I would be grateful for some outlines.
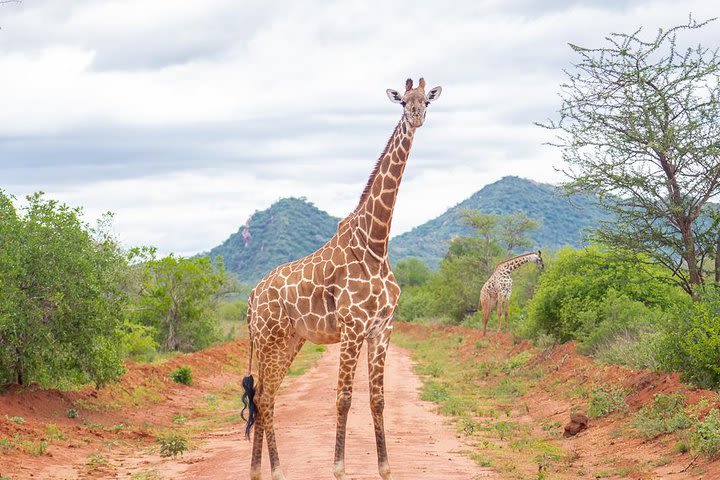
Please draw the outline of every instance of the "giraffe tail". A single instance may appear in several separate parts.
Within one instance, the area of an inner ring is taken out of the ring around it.
[[[254,385],[254,379],[252,375],[252,365],[254,349],[253,333],[251,328],[252,322],[251,312],[248,310],[248,326],[250,341],[250,347],[248,373],[242,380],[243,394],[241,398],[243,405],[241,412],[241,418],[246,421],[245,438],[249,440],[251,430],[256,420],[257,414],[257,405],[255,404],[254,397],[256,393],[256,389]],[[248,418],[244,417],[246,409],[248,412]]]
[[[245,436],[249,441],[251,430],[256,420],[257,412],[257,407],[254,401],[256,390],[254,386],[254,380],[252,375],[248,375],[243,378],[242,383],[243,390],[244,392],[242,396],[243,408],[241,412],[241,418],[246,421]],[[248,410],[248,417],[245,419],[245,411]]]

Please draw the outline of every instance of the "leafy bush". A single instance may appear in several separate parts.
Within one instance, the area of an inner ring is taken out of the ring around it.
[[[245,322],[247,319],[247,313],[248,305],[245,300],[240,300],[228,301],[224,300],[218,304],[217,311],[218,318],[220,322]]]
[[[703,454],[712,460],[720,455],[720,410],[716,409],[712,409],[703,420],[698,423],[695,430],[691,436],[691,444],[693,449]]]
[[[186,366],[181,366],[174,370],[170,375],[171,379],[176,383],[187,385],[190,385],[192,382],[192,373],[190,367]]]
[[[655,394],[653,403],[640,409],[635,416],[633,425],[640,435],[646,439],[650,439],[665,434],[674,432],[678,430],[690,428],[691,423],[690,419],[684,410],[685,406],[685,400],[683,394]]]
[[[156,328],[149,326],[130,322],[129,320],[125,320],[121,329],[122,342],[125,355],[137,361],[150,361],[156,356],[158,344],[154,337],[156,333]]]
[[[178,434],[167,434],[169,435],[162,436],[157,439],[160,446],[160,457],[174,457],[181,454],[187,450],[187,441],[185,437]]]
[[[78,417],[78,412],[76,409],[72,408],[71,408],[67,410],[66,414],[67,418],[73,419]]]
[[[713,289],[707,289],[700,301],[695,302],[687,308],[680,310],[658,350],[660,364],[665,369],[683,372],[684,379],[705,388],[720,388],[720,295]]]
[[[45,198],[39,193],[28,197],[24,207],[16,211],[11,199],[0,192],[0,336],[0,384],[37,382],[44,386],[93,381],[100,386],[122,374],[122,354],[118,331],[126,298],[121,282],[126,265],[124,256],[109,232],[110,217],[104,217],[94,229],[82,221],[82,211]]]
[[[392,269],[398,282],[402,288],[411,287],[416,287],[425,284],[432,275],[432,271],[420,260],[416,258],[410,258],[401,261]]]
[[[678,303],[686,302],[686,296],[681,290],[666,283],[666,273],[659,268],[645,265],[639,257],[624,257],[592,247],[580,250],[574,250],[568,247],[559,251],[554,261],[549,263],[539,282],[536,294],[528,305],[529,321],[535,325],[536,331],[543,331],[562,341],[576,340],[585,341],[590,349],[607,341],[619,332],[641,330],[643,325],[654,324],[660,315]]]
[[[217,311],[218,299],[232,283],[219,258],[213,264],[208,257],[183,258],[171,255],[157,260],[153,249],[134,249],[130,256],[140,277],[133,287],[132,304],[130,322],[154,328],[156,341],[164,351],[192,351],[204,348],[221,339]]]
[[[591,418],[597,418],[602,417],[614,412],[626,412],[628,408],[625,398],[625,393],[622,389],[602,386],[593,389],[590,394],[587,415]]]

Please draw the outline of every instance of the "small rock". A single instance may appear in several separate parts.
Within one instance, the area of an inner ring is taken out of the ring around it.
[[[577,435],[580,432],[588,428],[588,417],[583,413],[577,413],[572,415],[571,416],[570,421],[564,428],[564,437],[569,437]]]

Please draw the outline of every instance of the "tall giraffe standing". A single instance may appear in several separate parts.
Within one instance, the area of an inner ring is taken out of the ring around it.
[[[483,335],[485,335],[488,321],[493,309],[497,306],[498,330],[501,330],[501,318],[504,314],[505,320],[505,327],[508,328],[508,308],[512,287],[512,280],[510,273],[522,265],[533,260],[541,270],[544,266],[540,251],[539,251],[528,253],[514,257],[504,261],[497,265],[493,273],[482,287],[480,297],[480,304],[482,309]]]
[[[292,361],[305,341],[321,344],[341,343],[336,407],[337,415],[334,474],[338,480],[347,480],[344,462],[347,415],[351,404],[353,379],[362,343],[367,340],[371,411],[374,423],[379,471],[383,480],[391,480],[383,422],[384,396],[383,386],[385,357],[392,328],[391,321],[401,291],[388,263],[388,241],[395,202],[416,129],[423,125],[427,106],[441,95],[441,87],[436,87],[425,94],[425,81],[421,77],[417,89],[408,78],[404,94],[388,88],[387,93],[390,100],[403,106],[403,114],[373,170],[355,210],[339,223],[336,234],[319,250],[299,260],[277,267],[258,283],[249,296],[248,322],[251,344],[249,375],[243,379],[244,401],[250,412],[245,432],[248,437],[256,418],[251,463],[251,479],[260,480],[263,435],[267,442],[273,480],[284,480],[278,457],[273,421],[275,395]],[[252,372],[253,349],[257,357],[258,381],[255,387]]]

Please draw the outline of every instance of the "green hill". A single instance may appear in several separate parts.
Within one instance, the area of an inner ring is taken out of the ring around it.
[[[259,280],[276,266],[302,257],[312,252],[321,246],[335,233],[339,219],[331,216],[303,198],[286,198],[278,201],[265,210],[255,212],[242,227],[220,245],[210,250],[209,254],[212,258],[222,256],[225,267],[237,275],[240,281],[253,284]]]
[[[392,239],[390,243],[390,257],[393,263],[409,257],[419,258],[432,268],[436,268],[445,254],[450,240],[455,237],[473,235],[473,230],[462,223],[461,214],[462,210],[477,210],[491,214],[510,214],[522,211],[532,218],[541,222],[541,227],[530,235],[537,248],[555,248],[565,245],[578,246],[582,244],[584,230],[597,224],[604,213],[593,199],[578,195],[569,199],[559,195],[557,187],[513,176],[509,176],[486,186],[465,200],[434,219]]]
[[[473,235],[473,230],[462,223],[461,212],[465,209],[475,209],[487,213],[508,214],[523,211],[543,225],[530,236],[538,248],[556,248],[567,244],[577,246],[581,245],[584,228],[595,226],[603,213],[592,199],[579,196],[569,199],[557,195],[557,187],[515,177],[506,177],[485,187],[438,217],[392,239],[390,243],[390,256],[393,263],[408,257],[417,257],[435,269],[445,254],[450,240],[455,237]],[[226,268],[237,275],[242,282],[253,284],[277,265],[300,258],[319,248],[335,233],[339,219],[331,216],[304,199],[287,198],[278,201],[266,210],[255,212],[241,228],[224,242],[208,252],[211,257],[222,256]]]

